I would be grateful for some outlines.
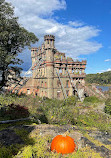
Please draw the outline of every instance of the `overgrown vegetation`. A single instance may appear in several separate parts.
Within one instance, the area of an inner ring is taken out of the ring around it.
[[[42,98],[44,99],[37,97],[39,96],[25,96],[5,95],[0,95],[0,103],[1,101],[0,110],[0,115],[1,115],[0,119],[3,120],[10,119],[14,119],[22,117],[26,117],[31,116],[32,118],[32,122],[39,123],[57,124],[60,125],[67,124],[71,124],[80,126],[82,125],[83,126],[96,127],[101,130],[107,130],[111,129],[109,128],[110,123],[106,121],[107,117],[102,113],[100,114],[92,109],[100,104],[100,106],[103,102],[103,99],[102,101],[96,97],[95,96],[87,97],[85,99],[83,103],[82,104],[77,101],[77,98],[73,97],[69,97],[66,101],[54,99]],[[108,100],[107,100],[105,110],[110,111],[107,107],[111,106],[110,105],[110,101]]]
[[[105,105],[106,105],[104,109],[105,113],[110,114],[111,116],[111,98],[108,98],[105,103]]]
[[[80,114],[78,117],[78,125],[81,127],[93,127],[91,128],[95,127],[99,130],[103,131],[107,131],[105,132],[110,131],[111,133],[110,129],[111,123],[109,119],[106,117],[108,116],[106,116],[101,113],[100,113],[93,111],[88,111],[88,112],[84,114]]]
[[[0,157],[3,158],[21,158],[41,158],[39,157],[46,158],[74,158],[89,158],[89,157],[93,158],[97,157],[98,158],[102,158],[99,153],[97,153],[89,147],[85,147],[78,150],[77,151],[70,154],[67,154],[63,155],[59,153],[53,152],[50,149],[50,144],[53,138],[53,136],[51,135],[45,135],[40,136],[38,130],[34,130],[27,136],[27,131],[23,130],[23,129],[21,130],[15,129],[15,132],[19,135],[23,137],[25,142],[25,146],[23,145],[12,145],[7,147],[3,146],[0,146]]]
[[[69,97],[66,101],[54,99],[54,100],[46,98],[39,98],[41,97],[31,95],[29,96],[22,95],[20,96],[12,94],[3,94],[1,95],[0,96],[0,113],[1,115],[0,120],[6,120],[7,118],[12,119],[16,119],[18,115],[19,117],[19,111],[21,114],[23,110],[24,113],[24,110],[28,112],[28,115],[32,117],[32,119],[28,122],[21,122],[10,124],[0,125],[0,130],[2,130],[8,128],[12,126],[15,127],[14,130],[16,134],[20,136],[23,140],[25,144],[19,144],[13,145],[6,147],[1,144],[0,153],[0,157],[7,158],[12,158],[10,157],[17,158],[22,157],[26,158],[33,157],[35,158],[40,157],[46,158],[53,157],[57,158],[68,157],[83,158],[94,157],[100,157],[100,155],[88,147],[79,149],[75,154],[75,152],[71,154],[65,155],[58,154],[50,151],[50,145],[53,135],[41,136],[40,135],[37,130],[32,132],[30,131],[27,132],[25,129],[17,128],[19,127],[23,127],[20,125],[31,124],[33,128],[33,126],[39,123],[53,124],[57,124],[57,126],[62,125],[68,125],[66,124],[76,125],[78,128],[82,133],[86,133],[87,129],[93,130],[92,129],[94,128],[101,131],[106,132],[110,132],[110,128],[111,124],[110,120],[105,113],[98,113],[100,112],[94,110],[95,106],[96,105],[100,104],[101,105],[104,101],[97,98],[95,97],[97,96],[89,97],[85,98],[84,102],[82,103],[77,100],[77,98],[73,97]],[[110,99],[109,99],[105,101],[106,106],[110,106]],[[20,110],[21,111],[17,110],[18,114],[14,115],[14,110],[16,111],[19,106]],[[10,110],[10,117],[8,117],[7,112],[9,112]],[[3,108],[5,113],[5,115],[4,116],[3,112]],[[27,115],[24,115],[24,117],[27,117]]]
[[[111,71],[108,71],[108,72],[93,74],[87,74],[85,79],[87,83],[96,83],[101,85],[106,84],[111,84]]]
[[[89,96],[91,97],[87,97],[84,99],[84,103],[96,103],[100,102],[100,99],[95,96]]]

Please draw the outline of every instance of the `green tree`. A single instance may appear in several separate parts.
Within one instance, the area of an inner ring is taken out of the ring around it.
[[[14,9],[11,5],[10,3],[5,2],[5,0],[0,0],[0,74],[1,78],[0,85],[0,89],[7,84],[7,76],[12,75],[13,71],[16,72],[16,76],[20,77],[20,71],[22,70],[19,65],[21,65],[22,62],[23,61],[18,58],[18,54],[22,52],[22,51],[26,46],[30,47],[32,43],[34,43],[38,41],[38,38],[31,32],[29,32],[23,27],[18,23],[18,17],[15,17],[14,14]]]
[[[85,82],[92,83],[102,84],[100,85],[105,84],[111,84],[111,71],[107,71],[109,72],[105,72],[100,74],[99,73],[95,74],[87,74],[85,80],[87,81]]]

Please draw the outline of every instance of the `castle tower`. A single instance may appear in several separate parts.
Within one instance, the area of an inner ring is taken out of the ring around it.
[[[37,54],[37,48],[32,48],[31,51],[32,64],[33,65],[35,63]],[[33,77],[34,78],[36,74],[35,70],[32,75]],[[34,66],[36,66],[35,64]],[[32,69],[33,69],[33,68],[32,67]]]
[[[54,44],[55,38],[53,35],[45,35],[44,38],[45,45],[46,57],[46,70],[47,84],[47,92],[48,98],[54,98],[54,91],[53,86],[54,82],[53,84],[54,80],[54,50],[53,52],[54,48]]]
[[[32,64],[32,66],[35,61],[35,57],[37,53],[37,48],[31,48],[31,52]]]

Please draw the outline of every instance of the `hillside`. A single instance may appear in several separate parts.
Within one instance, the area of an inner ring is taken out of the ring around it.
[[[111,84],[111,71],[108,71],[108,72],[93,74],[87,74],[86,77],[85,81],[88,83],[95,83],[103,85],[104,84]]]
[[[27,96],[23,95],[19,96],[13,94],[9,94],[5,95],[1,94],[0,97],[0,158],[40,158],[38,157],[47,158],[67,158],[65,157],[74,158],[72,157],[79,158],[90,158],[88,157],[95,158],[109,158],[111,149],[111,128],[110,130],[111,124],[111,119],[110,115],[105,113],[104,108],[106,105],[110,105],[111,100],[100,100],[94,96],[85,98],[84,102],[80,102],[77,98],[73,96],[68,98],[66,101],[62,100],[43,98],[43,99],[36,96],[31,95]],[[52,140],[56,135],[60,134],[64,134],[68,130],[68,135],[72,137],[76,144],[76,152],[69,154],[64,155],[55,153],[56,152],[51,152],[50,146]],[[13,120],[23,118],[27,118],[27,117],[31,119],[26,121],[7,123],[3,124],[2,121],[9,120]],[[109,106],[108,111],[109,113]]]

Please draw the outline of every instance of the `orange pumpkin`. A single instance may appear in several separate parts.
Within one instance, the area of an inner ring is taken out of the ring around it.
[[[62,135],[58,135],[52,140],[51,147],[51,151],[56,151],[58,153],[66,154],[74,152],[75,148],[76,148],[76,144],[75,144],[73,139],[69,136],[64,135],[66,136]]]

